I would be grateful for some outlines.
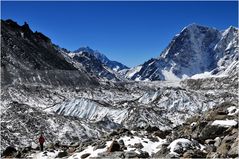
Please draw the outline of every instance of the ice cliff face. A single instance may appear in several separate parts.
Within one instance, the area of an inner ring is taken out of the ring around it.
[[[238,28],[231,27],[226,30],[221,32],[214,28],[211,28],[194,24],[191,24],[183,29],[180,34],[176,35],[166,49],[161,53],[160,57],[150,60],[141,65],[131,69],[126,73],[126,77],[135,80],[177,80],[192,76],[196,74],[207,72],[212,72],[209,74],[219,74],[223,72],[233,61],[238,61]]]

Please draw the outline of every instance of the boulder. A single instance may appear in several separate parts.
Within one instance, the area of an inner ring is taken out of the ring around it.
[[[29,153],[27,152],[31,151],[31,146],[26,146],[28,147],[24,147],[22,151],[22,153]]]
[[[142,145],[142,143],[135,143],[132,147],[134,148],[141,149],[145,146]]]
[[[99,142],[95,145],[93,150],[100,149],[102,149],[106,147],[106,142],[102,141],[104,142]]]
[[[33,142],[31,144],[31,149],[35,150],[39,149],[39,145]]]
[[[89,153],[88,153],[81,155],[81,157],[82,159],[86,158],[92,154]]]
[[[51,149],[47,151],[52,152],[53,152],[54,154],[55,150]]]
[[[65,151],[61,152],[59,152],[57,156],[57,158],[62,158],[68,156],[68,153]]]
[[[76,150],[76,148],[74,147],[69,147],[67,151],[70,155],[71,154],[75,152]]]
[[[219,147],[221,143],[221,138],[219,137],[217,137],[213,140],[215,141],[214,146]]]
[[[179,133],[178,132],[173,130],[172,133],[171,137],[172,139],[173,140],[177,140],[175,139],[179,138]]]
[[[215,158],[213,159],[220,158],[218,153],[216,152],[209,152],[206,157],[208,159]]]
[[[238,141],[237,141],[233,144],[232,145],[229,151],[228,152],[228,156],[234,158],[238,157]]]
[[[203,128],[199,136],[200,141],[201,140],[204,140],[214,138],[218,136],[220,136],[224,134],[224,131],[228,128],[218,126],[216,125],[208,125],[204,128]]]
[[[169,149],[167,149],[167,146],[169,145],[164,145],[164,144],[160,147],[162,148],[151,157],[156,158],[165,158],[168,153],[169,153]]]
[[[150,126],[150,125],[146,127],[145,130],[150,133],[154,132],[159,130],[159,128],[154,126]]]
[[[216,152],[217,148],[216,146],[212,145],[206,145],[205,150],[208,152]]]
[[[237,136],[237,134],[233,134],[235,135],[228,135],[223,138],[222,143],[232,143],[236,140]]]
[[[120,134],[122,134],[128,132],[129,132],[131,131],[125,128],[121,128],[116,131]]]
[[[47,146],[47,150],[54,150],[55,149],[54,144],[55,143],[48,143]]]
[[[122,151],[116,151],[114,152],[106,152],[100,153],[98,154],[98,158],[106,158],[113,159],[118,158],[116,159],[121,158],[125,158],[124,152]]]
[[[149,158],[150,157],[148,153],[148,152],[140,150],[138,150],[139,152],[138,157],[141,158]]]
[[[122,139],[118,141],[118,142],[120,146],[121,151],[122,150],[126,150],[127,148],[125,145],[123,140]]]
[[[111,144],[107,151],[108,152],[121,151],[120,146],[120,144],[116,141],[114,140]]]
[[[183,155],[184,158],[205,158],[206,157],[206,153],[204,153],[201,151],[197,149],[193,149],[195,150],[187,150]]]
[[[193,129],[190,135],[191,135],[192,138],[196,140],[199,140],[199,136],[203,128],[205,128],[205,126],[209,123],[205,121],[203,121],[198,123],[197,124],[196,128]]]
[[[5,157],[14,157],[16,155],[17,151],[15,148],[16,147],[10,146],[9,146],[3,151],[2,156]]]
[[[175,140],[166,148],[170,149],[170,152],[174,152],[180,155],[181,155],[188,150],[190,150],[194,148],[194,146],[192,142],[193,141],[187,140],[189,139],[180,138]]]
[[[207,139],[206,141],[205,139],[205,144],[213,144],[217,141],[211,139]]]
[[[60,146],[60,141],[56,141],[54,144],[54,147],[59,148]]]
[[[129,152],[125,152],[124,156],[125,154],[125,158],[138,158],[138,154],[136,152],[132,151],[127,151]]]
[[[213,110],[212,110],[209,112],[207,114],[205,118],[207,121],[218,120],[222,120],[227,118],[228,116],[227,115],[227,111],[225,110],[221,107],[222,108],[217,108]]]
[[[79,147],[80,143],[78,142],[72,142],[70,145],[70,147]]]
[[[25,158],[21,155],[23,154],[19,151],[17,152],[15,157],[18,158]]]
[[[158,137],[162,139],[165,139],[167,135],[168,135],[172,132],[168,130],[163,131],[159,130],[157,132],[156,130],[153,134],[153,135]]]
[[[153,142],[158,142],[160,140],[158,138],[150,135],[149,134],[148,139]]]
[[[220,157],[225,158],[227,157],[227,154],[230,148],[230,144],[226,143],[222,143],[217,149],[217,153],[220,154]]]
[[[109,135],[110,137],[114,136],[119,135],[119,133],[115,131],[111,132]]]

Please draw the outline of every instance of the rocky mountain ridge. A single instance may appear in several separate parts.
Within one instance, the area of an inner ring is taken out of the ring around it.
[[[82,85],[84,80],[84,84],[92,85],[96,85],[98,83],[94,76],[89,75],[83,68],[77,68],[69,62],[65,60],[64,56],[57,50],[55,48],[50,39],[41,33],[37,32],[32,32],[27,23],[22,26],[20,26],[15,22],[11,20],[7,20],[5,21],[1,20],[1,74],[1,82],[2,86],[7,86],[16,83],[32,84],[37,83],[35,84],[44,83],[42,84],[66,85],[70,84],[71,85]]]

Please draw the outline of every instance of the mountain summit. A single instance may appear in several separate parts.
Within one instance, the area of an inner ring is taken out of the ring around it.
[[[222,73],[229,65],[233,61],[238,61],[238,28],[231,27],[224,31],[220,31],[214,28],[199,25],[195,24],[191,24],[184,28],[179,34],[174,37],[170,43],[158,58],[152,59],[137,67],[133,68],[126,73],[126,77],[135,80],[178,80],[183,78],[190,77],[196,74],[213,71],[214,69],[219,71],[213,73]]]
[[[87,46],[88,47],[81,47],[78,49],[72,52],[77,53],[88,52],[88,53],[93,55],[94,56],[104,64],[111,69],[115,71],[119,71],[124,69],[128,69],[128,67],[116,61],[112,61],[108,59],[105,55],[96,50],[94,50]]]

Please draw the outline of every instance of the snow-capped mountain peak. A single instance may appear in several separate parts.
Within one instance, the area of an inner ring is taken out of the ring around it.
[[[187,26],[178,34],[174,37],[168,46],[164,50],[158,58],[152,59],[144,63],[140,69],[140,71],[137,66],[137,72],[131,69],[130,72],[135,72],[135,74],[130,73],[130,77],[126,72],[126,77],[135,80],[178,80],[195,75],[200,73],[209,72],[213,70],[214,74],[225,70],[228,65],[233,61],[238,60],[238,29],[234,27],[230,27],[223,32],[220,31],[212,27],[208,27],[200,25],[194,23]],[[224,65],[222,69],[222,64]]]
[[[113,61],[109,59],[103,54],[98,51],[99,50],[94,50],[87,46],[88,47],[81,47],[78,49],[74,51],[72,51],[74,52],[69,55],[73,56],[75,52],[75,54],[80,54],[84,52],[87,52],[93,55],[94,56],[104,64],[111,69],[115,71],[119,71],[123,69],[128,69],[128,67],[116,61]]]

